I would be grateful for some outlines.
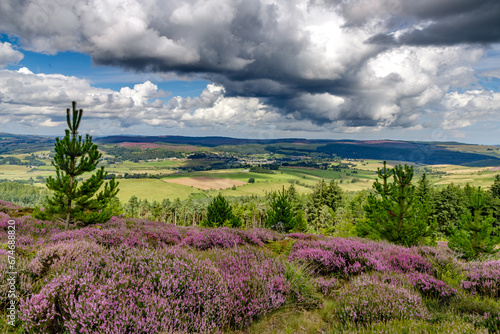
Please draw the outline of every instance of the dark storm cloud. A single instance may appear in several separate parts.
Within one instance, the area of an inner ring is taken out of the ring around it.
[[[486,44],[500,42],[500,2],[496,0],[479,0],[411,1],[407,0],[401,3],[401,12],[399,17],[392,20],[394,27],[403,20],[413,23],[416,27],[412,28],[395,38],[394,32],[376,35],[367,41],[373,43],[387,43],[413,45],[439,45],[472,44]],[[418,27],[419,23],[423,27]]]

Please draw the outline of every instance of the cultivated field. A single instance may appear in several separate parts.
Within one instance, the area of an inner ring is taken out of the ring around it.
[[[327,170],[295,166],[281,167],[274,174],[253,173],[241,168],[237,169],[210,170],[193,172],[175,171],[176,168],[194,164],[202,164],[203,161],[172,158],[155,161],[136,162],[126,161],[121,163],[105,165],[106,170],[111,174],[125,176],[126,173],[130,174],[167,175],[159,179],[119,179],[120,189],[118,196],[121,201],[128,201],[133,194],[139,198],[160,201],[166,198],[173,200],[177,198],[184,200],[191,196],[198,197],[211,197],[221,193],[225,196],[234,197],[252,195],[263,196],[267,192],[279,190],[283,187],[287,188],[293,183],[299,193],[310,193],[314,185],[321,179],[330,180],[335,180],[343,190],[352,192],[372,188],[372,184],[377,176],[376,170],[384,165],[381,160],[344,160],[341,164],[349,164],[349,169],[335,170]],[[453,165],[432,165],[434,166],[415,166],[421,173],[425,167],[429,180],[436,187],[444,187],[452,183],[463,186],[468,183],[487,189],[492,183],[496,174],[500,173],[497,167],[469,167]],[[41,187],[45,186],[44,178],[56,173],[48,158],[38,158],[46,163],[46,166],[33,167],[10,165],[0,165],[0,179],[15,180],[33,180],[34,184]],[[404,161],[388,161],[389,168]],[[26,159],[26,154],[12,155],[21,159]],[[254,178],[255,183],[248,183],[250,178]],[[48,154],[47,150],[36,154]],[[84,174],[83,178],[89,177]]]
[[[168,183],[180,184],[187,186],[192,186],[204,190],[218,190],[230,188],[234,186],[241,186],[247,183],[239,180],[235,180],[227,178],[219,178],[203,176],[197,177],[189,177],[169,179],[167,178],[162,180]]]

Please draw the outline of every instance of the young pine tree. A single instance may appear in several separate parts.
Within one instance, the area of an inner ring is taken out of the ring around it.
[[[382,184],[377,179],[373,186],[377,195],[370,194],[365,205],[366,219],[358,223],[357,229],[360,236],[365,236],[377,239],[381,238],[397,244],[408,246],[418,245],[424,243],[426,238],[430,237],[434,231],[436,225],[430,222],[430,216],[431,210],[429,204],[418,201],[415,192],[415,187],[411,182],[414,174],[413,167],[406,165],[403,167],[400,165],[388,169],[384,161],[384,168],[378,170],[378,177],[382,180]],[[387,182],[392,175],[393,182]]]
[[[289,192],[284,189],[284,186],[282,190],[283,191],[279,191],[270,198],[269,208],[266,212],[266,226],[277,230],[281,230],[284,232],[288,232],[296,228],[297,222],[293,209],[292,203],[290,199]]]
[[[87,134],[84,142],[81,135],[77,136],[80,123],[84,109],[76,109],[76,102],[72,101],[72,118],[68,107],[67,112],[67,123],[70,130],[65,130],[65,135],[63,139],[56,138],[54,159],[52,163],[56,169],[56,177],[49,177],[46,182],[47,188],[53,190],[54,194],[51,198],[47,197],[47,212],[64,215],[67,229],[71,221],[80,221],[85,225],[95,223],[103,223],[110,219],[113,213],[108,205],[118,192],[118,184],[113,177],[105,186],[101,192],[97,193],[104,181],[107,174],[102,167],[85,181],[78,181],[76,177],[95,170],[102,155],[98,150],[97,144],[92,143],[92,137]]]
[[[495,177],[494,183],[492,185],[490,189],[490,190],[492,197],[500,199],[500,174],[497,174]]]
[[[489,217],[482,217],[480,212],[485,208],[486,200],[486,196],[479,190],[471,196],[471,202],[474,212],[474,216],[468,210],[462,217],[462,226],[455,228],[449,242],[449,247],[454,250],[462,254],[462,257],[466,259],[476,259],[485,254],[492,254],[498,252],[495,248],[496,244],[500,242],[500,238],[497,232],[495,237],[493,225],[495,219],[491,212]]]
[[[308,213],[307,217],[308,223],[312,226],[318,226],[322,224],[317,220],[321,220],[321,215],[325,205],[335,212],[337,208],[341,205],[344,195],[344,193],[338,184],[332,180],[328,185],[322,178],[316,185],[313,192],[310,197],[308,205]]]
[[[235,216],[233,212],[230,204],[224,197],[220,192],[212,201],[207,208],[207,213],[205,218],[202,222],[202,225],[208,227],[219,227],[225,225],[225,226],[238,227],[241,225],[241,221]]]

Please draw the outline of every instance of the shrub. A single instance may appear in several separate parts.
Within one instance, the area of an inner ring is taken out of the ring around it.
[[[365,325],[380,321],[411,319],[427,319],[429,316],[428,312],[423,303],[421,298],[417,293],[410,289],[391,282],[387,283],[382,281],[376,276],[364,275],[353,280],[346,289],[339,294],[336,315],[339,321],[344,324],[351,322],[358,324]]]
[[[477,294],[487,296],[494,298],[500,298],[500,260],[495,261],[481,262],[475,262],[469,263],[464,266],[464,271],[466,278],[461,283],[461,287],[474,295]]]
[[[220,332],[224,328],[239,328],[247,325],[256,317],[283,305],[292,289],[285,275],[285,267],[280,261],[270,258],[261,252],[244,249],[232,251],[212,250],[207,259],[199,259],[179,249],[147,250],[133,250],[125,248],[114,248],[99,257],[83,258],[69,266],[64,272],[58,275],[39,292],[21,300],[20,308],[27,329],[32,332],[47,332],[92,333],[96,332],[117,333],[197,332],[204,333]]]
[[[185,238],[183,241],[183,245],[186,245],[195,248],[199,250],[204,250],[214,248],[231,248],[235,247],[239,245],[243,245],[244,243],[240,236],[234,233],[229,229],[225,228],[221,228],[216,230],[210,229],[202,230]]]

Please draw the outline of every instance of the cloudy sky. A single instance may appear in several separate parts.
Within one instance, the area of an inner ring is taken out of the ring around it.
[[[1,0],[0,5],[0,132],[31,134],[63,135],[65,127],[65,110],[74,99],[85,112],[80,131],[98,136],[116,134],[161,135],[209,135],[260,138],[298,137],[303,138],[401,139],[425,141],[452,141],[500,145],[500,0],[131,0]]]

